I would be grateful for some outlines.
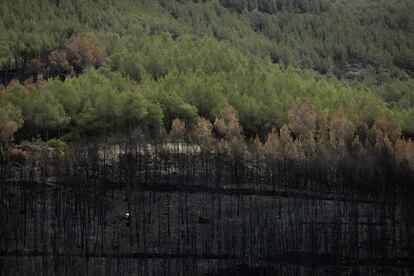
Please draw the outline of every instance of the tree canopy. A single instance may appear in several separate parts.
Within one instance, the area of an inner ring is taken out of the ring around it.
[[[414,133],[414,95],[412,73],[413,25],[410,19],[411,1],[388,1],[272,0],[150,1],[146,0],[94,1],[87,0],[75,5],[72,1],[7,1],[0,2],[0,63],[5,71],[15,69],[24,73],[15,76],[24,84],[7,83],[0,95],[3,110],[15,110],[20,115],[17,138],[60,136],[75,132],[83,136],[97,136],[114,132],[132,132],[137,129],[154,134],[163,129],[169,130],[177,117],[190,130],[204,118],[212,124],[228,107],[237,115],[244,135],[265,137],[272,128],[279,129],[287,123],[293,136],[300,137],[316,132],[321,117],[338,119],[331,127],[341,126],[341,116],[345,116],[355,130],[373,126],[379,118],[390,121],[408,137]]]

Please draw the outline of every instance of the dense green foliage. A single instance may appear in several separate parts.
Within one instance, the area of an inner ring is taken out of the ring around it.
[[[17,1],[5,0],[0,3],[0,64],[8,68],[24,69],[25,77],[33,77],[37,83],[11,84],[0,93],[1,113],[21,129],[18,133],[20,138],[59,136],[97,135],[138,130],[154,134],[165,127],[169,129],[174,118],[180,118],[191,128],[201,116],[213,121],[225,106],[233,106],[248,137],[258,134],[263,137],[274,127],[280,127],[288,122],[288,110],[302,98],[313,104],[317,111],[331,117],[340,106],[357,127],[369,127],[380,117],[390,118],[406,133],[414,133],[414,94],[412,74],[414,67],[414,26],[410,19],[413,1],[358,0],[346,1],[316,0],[240,0],[184,1],[163,0],[73,1],[63,0]],[[56,77],[67,78],[63,83]],[[50,77],[44,82],[40,76]]]
[[[373,66],[378,73],[401,77],[414,71],[414,26],[411,12],[414,8],[414,3],[409,0],[354,0],[350,1],[316,0],[222,0],[201,1],[149,0],[133,1],[129,0],[111,1],[74,1],[62,0],[18,1],[4,0],[0,5],[1,63],[23,62],[29,58],[45,56],[63,43],[64,39],[73,33],[82,31],[109,32],[125,35],[140,36],[143,32],[153,34],[168,32],[174,37],[187,33],[198,35],[208,35],[263,57],[269,57],[274,61],[307,68],[314,68],[323,73],[330,72],[340,76],[354,77],[364,71],[367,65]]]

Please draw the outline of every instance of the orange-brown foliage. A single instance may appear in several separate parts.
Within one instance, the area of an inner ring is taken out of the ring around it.
[[[16,122],[6,119],[0,117],[0,144],[3,143],[8,143],[18,129],[17,126]]]
[[[66,40],[62,49],[54,50],[49,56],[50,69],[52,74],[60,74],[69,75],[82,72],[86,68],[90,66],[97,67],[103,64],[105,57],[103,50],[98,46],[96,40],[86,33],[76,33]]]
[[[312,105],[304,101],[300,101],[289,109],[288,113],[289,121],[289,127],[296,135],[301,136],[306,136],[310,133],[315,133],[316,128],[317,114]]]
[[[401,131],[400,130],[396,124],[391,120],[387,118],[383,117],[377,119],[372,127],[372,128],[376,133],[377,131],[377,135],[387,136],[391,141],[395,142],[400,136]]]
[[[10,160],[16,162],[22,163],[27,161],[28,160],[28,156],[27,152],[24,151],[19,149],[10,149],[8,152],[9,161]]]
[[[213,127],[210,121],[206,119],[202,118],[200,118],[192,131],[191,136],[194,141],[203,145],[209,144],[212,140],[213,139],[212,134]]]
[[[229,139],[234,138],[239,138],[242,134],[242,129],[240,125],[239,121],[232,107],[225,107],[221,113],[219,118],[216,118],[214,125],[214,128],[218,135],[225,138]]]
[[[60,74],[69,75],[74,73],[74,69],[73,67],[68,60],[66,51],[62,50],[56,50],[52,52],[51,52],[48,58],[49,59],[50,69],[52,74]]]
[[[265,154],[269,156],[273,156],[277,155],[280,150],[280,145],[279,136],[278,132],[276,128],[272,128],[271,132],[268,135],[266,141],[264,145],[264,150]]]
[[[329,131],[331,141],[333,144],[342,143],[345,141],[349,141],[352,138],[354,134],[354,126],[352,122],[346,117],[344,110],[340,106],[335,112],[331,120],[330,127],[330,133]]]
[[[64,44],[64,47],[66,51],[68,60],[74,67],[75,71],[79,72],[89,66],[99,67],[104,61],[104,54],[103,50],[99,48],[95,40],[89,35],[85,33],[76,33],[69,38]]]
[[[406,163],[413,172],[414,172],[414,143],[410,140],[405,140],[401,138],[400,138],[396,140],[395,147],[394,147],[396,159],[400,162]]]
[[[185,122],[181,121],[181,120],[177,118],[172,121],[172,123],[171,130],[169,134],[172,139],[176,139],[175,140],[184,138],[186,130],[185,127]]]

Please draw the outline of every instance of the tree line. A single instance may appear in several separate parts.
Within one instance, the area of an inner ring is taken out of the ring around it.
[[[371,127],[356,126],[346,115],[342,108],[338,108],[330,119],[323,113],[318,113],[308,101],[299,101],[288,110],[288,122],[279,128],[272,128],[263,138],[258,136],[247,139],[233,107],[225,107],[213,123],[201,117],[192,125],[188,126],[185,121],[178,118],[173,120],[169,131],[150,137],[141,132],[132,132],[123,141],[118,140],[114,146],[107,140],[100,140],[105,146],[99,146],[100,142],[86,143],[88,149],[82,149],[83,142],[79,141],[69,150],[76,152],[80,151],[91,152],[89,167],[101,166],[101,158],[107,156],[108,160],[103,163],[110,167],[98,171],[97,179],[106,179],[102,185],[109,183],[124,185],[128,183],[137,183],[137,170],[145,172],[145,185],[160,185],[164,183],[173,184],[176,177],[198,185],[209,187],[225,187],[229,185],[236,191],[247,188],[253,191],[267,187],[279,191],[292,189],[302,191],[323,192],[328,195],[333,194],[342,195],[360,193],[365,196],[379,197],[384,196],[391,198],[413,192],[414,162],[414,143],[401,137],[399,127],[392,121],[383,117],[378,118]],[[49,152],[10,150],[6,153],[1,151],[2,163],[6,168],[11,164],[19,163],[24,171],[26,166],[39,167],[45,182],[50,177],[57,179],[71,174],[67,171],[71,166],[65,155],[60,155],[62,148],[56,148],[56,159],[51,159]],[[110,120],[110,124],[118,124],[116,120]],[[34,175],[29,176],[32,180],[38,176]],[[108,169],[113,172],[108,175]]]

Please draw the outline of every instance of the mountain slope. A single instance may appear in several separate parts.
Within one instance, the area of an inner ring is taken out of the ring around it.
[[[59,130],[56,134],[70,130],[93,133],[95,129],[114,129],[143,124],[156,128],[162,125],[168,128],[175,117],[183,119],[191,125],[201,116],[214,120],[224,106],[231,105],[236,111],[248,136],[263,135],[273,127],[280,127],[287,122],[287,111],[299,100],[305,100],[329,117],[341,106],[356,125],[370,127],[379,117],[388,117],[407,133],[414,133],[413,84],[412,76],[413,24],[410,18],[411,1],[329,1],[325,0],[299,1],[268,0],[254,1],[169,1],[165,0],[75,1],[15,1],[7,0],[0,3],[1,20],[0,25],[0,61],[6,70],[18,69],[17,77],[28,80],[25,86],[11,85],[0,95],[0,100],[16,118],[25,136]],[[39,78],[66,78],[65,83],[51,79],[31,84]],[[128,114],[121,111],[126,108],[132,111]],[[87,67],[100,67],[98,72]],[[133,119],[127,117],[133,111]],[[37,110],[45,111],[41,116]],[[16,99],[16,92],[22,97]]]

